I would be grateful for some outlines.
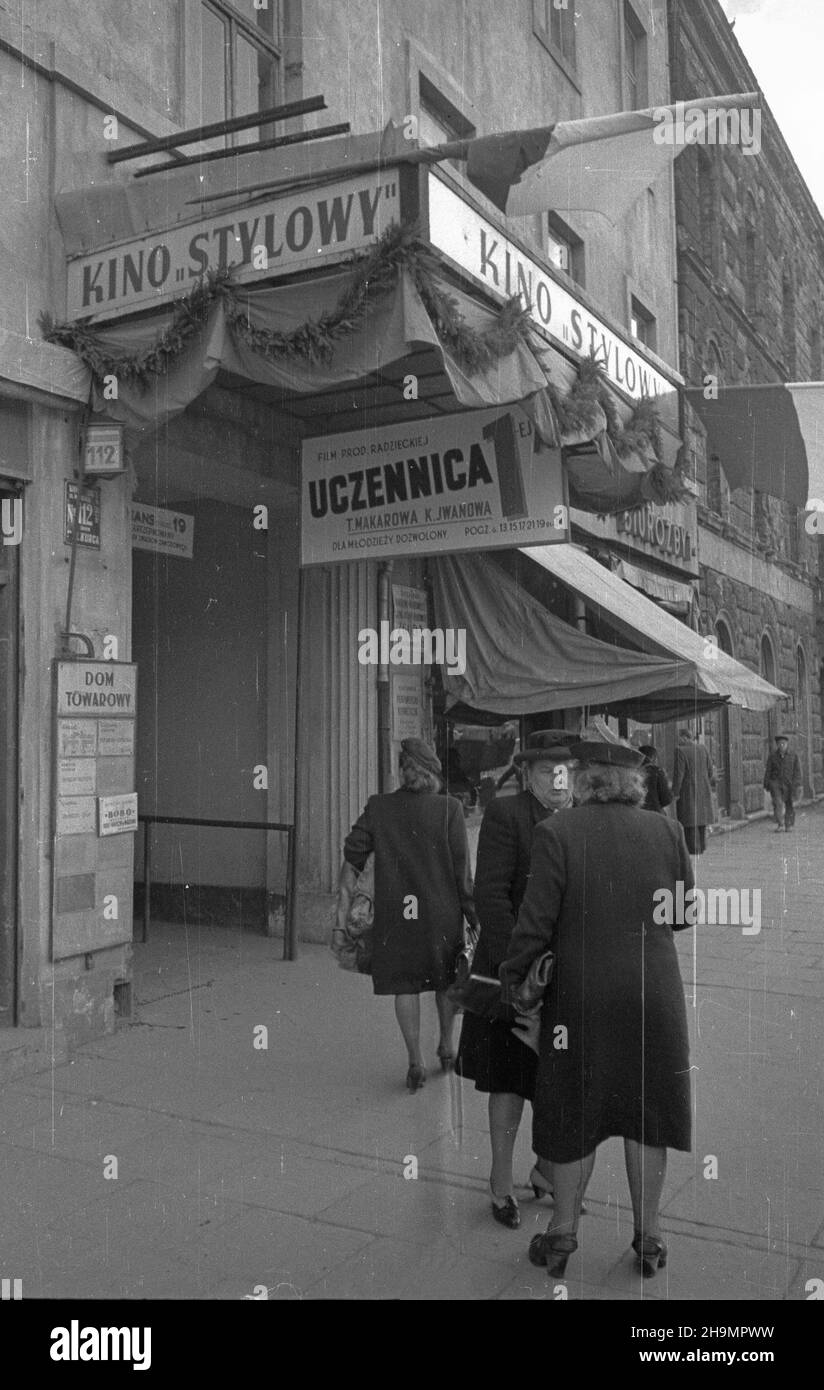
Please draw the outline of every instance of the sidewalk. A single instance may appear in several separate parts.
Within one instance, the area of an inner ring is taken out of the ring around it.
[[[513,1234],[493,1223],[485,1194],[489,1160],[484,1097],[434,1068],[434,1009],[428,996],[430,1078],[421,1094],[408,1095],[391,1000],[373,998],[368,980],[338,971],[325,948],[305,945],[296,964],[280,962],[281,942],[230,930],[155,926],[149,946],[136,946],[136,1022],[61,1066],[8,1080],[0,1101],[0,1275],[22,1279],[24,1297],[243,1298],[268,1290],[269,1298],[549,1299],[556,1285],[525,1258],[530,1237],[547,1223],[548,1208],[522,1191],[522,1228]],[[653,1281],[641,1283],[628,1247],[633,1233],[619,1142],[601,1149],[565,1285],[570,1298],[804,1300],[806,1279],[824,1277],[824,1200],[822,1196],[824,985],[824,806],[802,810],[794,835],[775,836],[764,822],[712,841],[701,864],[701,885],[762,887],[762,932],[745,938],[736,927],[708,927],[678,937],[693,1037],[695,1152],[672,1155],[664,1201],[671,1262]],[[530,1164],[528,1119],[520,1136],[516,1174],[525,1182]],[[267,1049],[254,1046],[260,1025],[268,1029]]]

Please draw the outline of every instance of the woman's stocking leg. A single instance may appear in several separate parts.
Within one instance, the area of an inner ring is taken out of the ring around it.
[[[457,1014],[457,1008],[448,998],[446,992],[438,991],[435,996],[440,1028],[439,1050],[444,1053],[450,1053],[454,1052],[453,1037],[454,1024]]]
[[[420,1046],[420,996],[416,994],[397,994],[395,998],[395,1009],[397,1020],[401,1030],[408,1054],[409,1065],[423,1065],[423,1061]]]
[[[596,1150],[593,1151],[580,1160],[562,1164],[552,1163],[552,1178],[554,1190],[554,1210],[547,1234],[576,1234],[583,1198],[594,1164]]]
[[[634,1218],[635,1231],[653,1238],[659,1238],[659,1209],[666,1171],[667,1151],[665,1147],[660,1148],[643,1145],[634,1140],[624,1139],[626,1167]]]
[[[491,1093],[489,1097],[489,1122],[492,1157],[491,1183],[494,1194],[500,1198],[513,1195],[513,1155],[515,1141],[525,1102],[520,1096],[510,1093]]]

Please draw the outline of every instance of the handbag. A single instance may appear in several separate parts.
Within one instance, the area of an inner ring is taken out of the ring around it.
[[[371,974],[374,928],[374,854],[370,852],[361,871],[357,873],[354,882],[347,883],[343,877],[339,888],[336,925],[332,933],[331,949],[341,969]]]
[[[515,1015],[515,1023],[511,1031],[516,1038],[535,1053],[539,1055],[540,1019],[544,996],[554,971],[555,953],[549,949],[533,961],[523,981],[511,994]]]
[[[547,988],[552,978],[555,964],[555,954],[550,948],[534,959],[530,966],[526,976],[519,986],[510,993],[510,1002],[519,1013],[530,1013],[541,1005]]]
[[[480,932],[464,923],[464,942],[456,962],[455,979],[446,992],[447,999],[456,1007],[489,1019],[500,1016],[501,984],[497,978],[476,973],[472,968]]]

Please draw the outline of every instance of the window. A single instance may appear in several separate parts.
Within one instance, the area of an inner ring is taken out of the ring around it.
[[[575,0],[533,0],[533,32],[570,76],[574,74],[576,61],[575,48]]]
[[[635,296],[631,296],[630,313],[630,330],[633,337],[654,351],[656,344],[656,319]]]
[[[266,8],[250,10],[247,16],[227,0],[203,0],[201,7],[201,123],[206,124],[249,114],[277,105],[280,83],[280,54],[278,46],[278,0],[270,0]],[[249,143],[254,137],[251,129],[206,142],[211,148],[221,148],[226,144]],[[261,137],[272,132],[272,127],[260,127]]]
[[[419,75],[419,102],[418,129],[420,143],[424,145],[436,145],[473,137],[476,132],[474,126],[421,71]]]
[[[583,287],[585,283],[584,256],[584,244],[581,238],[559,217],[554,213],[547,213],[546,241],[544,248],[551,263],[566,273],[570,278]]]
[[[710,153],[700,147],[696,147],[697,160],[700,238],[700,248],[703,259],[710,270],[716,273],[718,260],[718,241],[719,219],[717,213],[717,181],[715,163]]]
[[[647,46],[646,32],[629,0],[624,0],[624,56],[627,90],[628,108],[632,110],[645,109],[648,105]]]
[[[791,379],[795,379],[796,371],[796,333],[795,310],[795,295],[794,288],[791,278],[785,274],[782,280],[782,318],[783,352],[785,361],[790,373]]]

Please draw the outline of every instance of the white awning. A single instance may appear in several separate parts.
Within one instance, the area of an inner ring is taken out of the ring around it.
[[[613,560],[613,573],[633,587],[639,589],[651,598],[665,603],[691,605],[694,597],[694,590],[691,584],[669,578],[632,564],[625,559]]]
[[[603,614],[609,623],[648,653],[672,657],[682,661],[696,674],[701,690],[730,699],[731,703],[751,710],[765,711],[787,698],[785,694],[672,616],[595,560],[582,548],[567,543],[542,547],[522,548],[522,552],[583,598],[589,607]]]

